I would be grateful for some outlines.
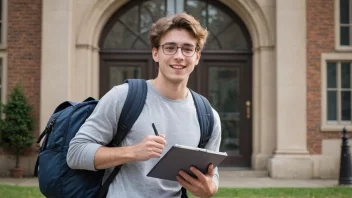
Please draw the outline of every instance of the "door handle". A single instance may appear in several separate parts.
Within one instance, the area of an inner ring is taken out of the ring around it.
[[[246,102],[246,118],[249,120],[251,117],[251,103],[248,99]]]

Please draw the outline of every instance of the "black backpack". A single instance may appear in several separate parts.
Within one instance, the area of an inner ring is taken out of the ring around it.
[[[66,157],[70,141],[76,134],[81,126],[91,114],[99,101],[92,98],[89,98],[80,103],[67,101],[58,106],[49,120],[47,126],[38,139],[38,144],[45,137],[42,145],[40,148],[35,169],[35,176],[38,176],[40,190],[45,197],[54,198],[63,198],[80,197],[91,198],[95,197],[100,198],[106,196],[110,184],[118,173],[122,165],[117,166],[102,185],[102,181],[105,170],[92,171],[73,169],[69,168],[66,161]],[[130,130],[135,122],[138,118],[144,106],[147,94],[147,85],[145,80],[139,79],[129,79],[124,82],[129,84],[129,88],[127,97],[120,116],[116,135],[107,146],[118,146]],[[206,98],[191,90],[197,112],[198,120],[200,125],[201,137],[198,147],[204,148],[206,144],[210,139],[214,123],[213,113],[210,105]],[[187,198],[186,190],[182,187],[182,196]]]

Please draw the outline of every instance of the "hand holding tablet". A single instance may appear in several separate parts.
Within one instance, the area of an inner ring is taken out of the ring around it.
[[[211,163],[215,167],[219,165],[227,156],[227,152],[216,152],[204,149],[186,146],[176,144],[176,145],[172,146],[171,148],[158,162],[150,171],[146,176],[152,177],[169,180],[177,181],[176,177],[181,169],[186,172],[191,176],[196,177],[190,169],[191,165],[199,170],[204,174],[206,174],[209,166]]]

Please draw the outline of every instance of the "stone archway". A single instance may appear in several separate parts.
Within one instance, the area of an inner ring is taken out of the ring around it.
[[[270,26],[262,9],[255,0],[229,1],[220,1],[234,11],[245,23],[251,35],[253,44],[253,127],[253,137],[252,142],[253,146],[252,161],[252,169],[267,169],[267,159],[272,156],[276,141],[276,110],[275,99],[276,81],[275,70],[276,70],[274,58],[275,54],[274,34],[273,27]],[[81,75],[71,79],[72,85],[72,98],[77,99],[81,99],[88,95],[96,97],[99,95],[99,52],[98,43],[101,32],[105,24],[108,20],[127,0],[100,0],[91,6],[88,12],[85,13],[81,24],[76,31],[75,56],[75,60],[73,72],[79,71]],[[265,117],[262,112],[266,112]],[[266,72],[271,71],[271,73]]]

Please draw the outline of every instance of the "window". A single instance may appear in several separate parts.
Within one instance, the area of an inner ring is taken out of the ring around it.
[[[335,46],[337,50],[342,50],[342,51],[346,50],[351,51],[352,49],[352,0],[335,0],[335,11],[336,9],[335,16]]]
[[[349,62],[340,61],[338,62],[327,62],[327,88],[326,86],[327,94],[326,92],[327,98],[327,124],[351,124],[351,95],[352,91],[351,80],[351,68],[352,64]]]
[[[166,2],[167,8],[167,12],[168,14],[172,14],[179,13],[184,11],[184,4],[185,4],[184,0],[167,0]]]
[[[7,24],[7,1],[9,0],[0,0],[0,103],[4,103],[6,100],[5,96],[6,94],[6,82],[7,78],[6,61],[6,56],[7,52],[6,47],[6,36],[7,32],[6,28]]]
[[[347,127],[348,130],[352,130],[352,56],[348,53],[323,53],[322,56],[321,63],[322,67],[321,72],[321,92],[322,96],[321,105],[322,112],[321,115],[322,119],[321,124],[321,131],[341,131],[343,127]]]
[[[7,27],[7,4],[8,0],[0,0],[0,48],[5,49],[6,45],[6,41]]]
[[[7,79],[7,51],[6,47],[7,21],[7,7],[8,0],[0,0],[0,103],[5,103],[6,101],[6,95],[7,89],[6,91]]]
[[[3,9],[2,11],[3,7],[3,2],[4,1],[0,0],[0,43],[3,43],[3,37],[2,39],[3,33],[2,33],[3,31]]]
[[[339,16],[340,22],[340,45],[343,46],[352,46],[352,4],[352,0],[340,0],[340,18]]]
[[[343,53],[323,53],[321,62],[322,68],[322,122],[321,131],[341,131],[343,127],[347,127],[348,130],[352,130],[352,74],[352,54],[350,53],[352,50],[352,0],[335,0],[335,21],[336,26],[335,33],[335,48],[339,51],[346,51]]]
[[[202,25],[207,28],[209,35],[208,39],[204,47],[207,50],[247,50],[251,49],[251,44],[246,35],[248,35],[244,28],[235,17],[230,14],[216,5],[211,3],[214,1],[196,0],[152,0],[147,1],[141,1],[133,7],[114,17],[112,17],[105,28],[101,37],[100,46],[101,50],[150,50],[149,37],[149,30],[152,24],[159,18],[171,13],[179,13],[184,11],[199,19]]]

